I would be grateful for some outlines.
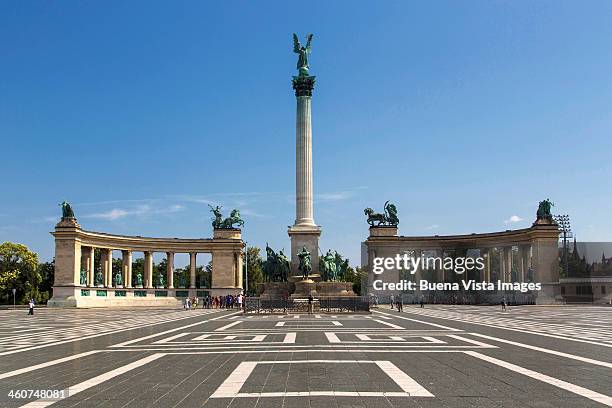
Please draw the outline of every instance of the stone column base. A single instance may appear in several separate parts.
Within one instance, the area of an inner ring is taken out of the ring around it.
[[[321,233],[321,228],[318,226],[304,226],[294,225],[287,230],[291,241],[291,275],[301,277],[301,273],[298,268],[299,264],[299,260],[297,253],[305,246],[311,254],[312,266],[311,274],[315,275],[319,275],[319,247],[318,243]]]

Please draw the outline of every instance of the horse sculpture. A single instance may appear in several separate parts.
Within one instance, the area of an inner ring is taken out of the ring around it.
[[[321,256],[320,260],[320,264],[321,277],[323,281],[341,281],[345,279],[347,269],[348,269],[349,259],[343,259],[341,255],[336,251],[328,250],[326,254]]]
[[[395,226],[399,225],[399,219],[397,215],[397,209],[394,204],[393,204],[388,201],[384,203],[384,213],[377,213],[372,209],[368,207],[364,210],[364,214],[368,217],[367,221],[370,226],[375,226],[374,223],[377,222],[376,226],[386,225]]]
[[[288,279],[290,268],[289,260],[281,249],[277,255],[274,251],[267,243],[266,245],[266,260],[264,261],[262,266],[264,275],[267,281],[272,282],[286,282]]]
[[[299,265],[298,269],[302,272],[303,279],[305,280],[309,279],[309,275],[311,274],[312,268],[311,259],[311,255],[307,248],[304,246],[297,254],[299,258]]]
[[[209,204],[210,210],[214,216],[212,223],[213,228],[218,229],[230,229],[235,228],[233,224],[237,224],[239,226],[244,226],[244,222],[241,218],[239,210],[235,209],[231,211],[230,216],[224,219],[223,219],[221,211],[222,207],[220,206],[213,207]]]
[[[237,224],[240,228],[240,226],[244,226],[244,220],[241,219],[239,210],[235,209],[231,211],[230,216],[223,220],[221,224],[221,228],[229,229],[234,228],[233,224]]]

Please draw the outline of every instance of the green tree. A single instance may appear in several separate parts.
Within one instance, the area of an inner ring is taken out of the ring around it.
[[[196,288],[207,289],[211,288],[212,259],[205,267],[199,266],[196,269]]]
[[[153,278],[152,276],[153,282],[153,286],[157,286],[158,284],[160,275],[165,277],[164,278],[165,285],[169,284],[168,283],[166,277],[168,262],[166,258],[165,257],[158,263],[153,265],[153,274],[152,272]]]
[[[354,268],[349,266],[347,270],[345,278],[347,282],[353,282],[353,290],[356,295],[360,295],[362,290],[362,278],[367,276],[367,272],[363,268],[359,267]]]
[[[256,247],[248,247],[247,250],[248,257],[247,262],[243,262],[243,282],[247,282],[248,291],[247,295],[252,296],[256,294],[257,284],[262,283],[264,281],[262,265],[263,261],[260,254],[261,252],[260,248]],[[246,274],[247,272],[247,263],[248,265],[248,283]]]
[[[39,292],[38,287],[42,281],[38,268],[38,258],[37,254],[29,250],[25,245],[8,242],[4,242],[0,247],[0,291],[2,298],[8,299],[12,298],[12,288],[17,289],[16,297],[20,304],[33,297],[38,303],[44,300]]]
[[[42,296],[48,300],[52,295],[52,289],[54,282],[55,262],[54,258],[52,262],[39,263],[38,268],[39,274],[41,275],[42,281],[39,287]]]
[[[132,263],[132,280],[133,280],[132,284],[134,285],[136,281],[136,277],[138,273],[140,273],[142,277],[143,283],[144,284],[146,278],[144,272],[144,258],[136,258]]]
[[[112,282],[115,286],[116,284],[115,280],[117,275],[123,273],[123,262],[122,258],[113,258],[112,263]],[[125,286],[125,281],[124,284]]]

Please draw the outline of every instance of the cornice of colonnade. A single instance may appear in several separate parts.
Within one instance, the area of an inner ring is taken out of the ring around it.
[[[452,235],[418,236],[404,236],[392,235],[389,227],[370,227],[370,235],[364,243],[368,245],[389,247],[396,246],[404,247],[409,246],[415,249],[443,249],[472,248],[489,248],[509,246],[531,245],[535,240],[557,241],[559,235],[558,226],[554,224],[536,224],[528,228],[495,232]]]
[[[241,238],[240,230],[234,228],[230,234],[223,234],[232,238],[221,237],[215,232],[215,238],[189,238],[151,237],[120,235],[101,232],[82,230],[79,225],[63,225],[59,223],[51,234],[58,240],[72,240],[79,242],[81,246],[87,246],[125,251],[142,252],[202,253],[217,251],[241,251],[245,245]]]

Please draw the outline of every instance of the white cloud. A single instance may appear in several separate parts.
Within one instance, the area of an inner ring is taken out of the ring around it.
[[[147,216],[157,214],[166,214],[179,212],[185,209],[184,205],[175,204],[167,207],[159,208],[155,208],[149,205],[141,205],[130,209],[116,208],[108,211],[83,215],[82,218],[102,219],[111,221],[126,217],[127,216]]]
[[[246,208],[242,209],[240,209],[241,215],[244,216],[259,218],[263,218],[267,217],[266,215],[262,214],[250,209]]]
[[[505,224],[510,224],[517,223],[524,220],[524,219],[517,215],[512,215],[512,216],[504,221]]]
[[[315,199],[318,201],[336,201],[345,200],[350,198],[354,195],[352,192],[348,191],[337,191],[339,192],[324,193],[315,195]]]
[[[430,225],[424,228],[424,230],[432,230],[440,228],[438,224],[433,224],[431,225]]]
[[[127,210],[119,209],[116,208],[106,212],[96,213],[85,215],[82,217],[85,218],[103,219],[110,220],[115,220],[126,216],[130,214]]]

